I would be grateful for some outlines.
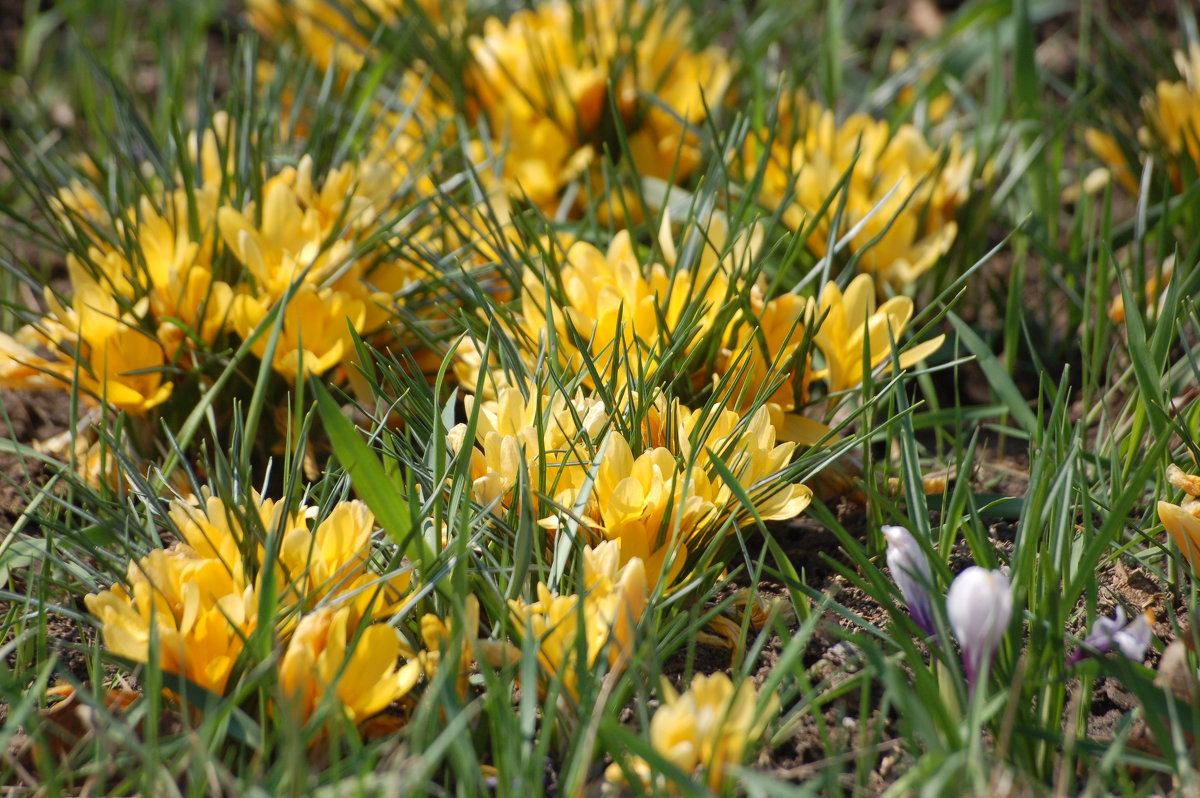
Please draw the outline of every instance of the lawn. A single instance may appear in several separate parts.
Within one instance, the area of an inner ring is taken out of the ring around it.
[[[1191,4],[1037,0],[743,0],[200,0],[0,2],[0,781],[7,795],[503,796],[564,795],[1200,796],[1200,633],[1192,625],[1200,581],[1200,30]]]

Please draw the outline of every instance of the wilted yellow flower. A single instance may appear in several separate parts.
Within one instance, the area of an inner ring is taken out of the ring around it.
[[[120,490],[125,473],[112,444],[106,441],[94,440],[87,434],[87,430],[95,421],[99,414],[94,410],[81,420],[75,429],[68,429],[47,439],[33,441],[32,449],[63,462],[73,462],[75,471],[87,484],[98,489],[104,484],[113,491]]]
[[[889,360],[893,343],[899,345],[901,336],[913,314],[913,301],[907,297],[892,297],[876,308],[874,283],[870,275],[858,275],[843,293],[833,281],[826,285],[819,302],[810,303],[810,312],[821,320],[813,341],[825,358],[825,367],[813,372],[812,379],[826,381],[827,391],[832,394],[853,388],[861,383],[865,368],[872,371]],[[906,368],[922,360],[941,346],[945,335],[939,336],[911,347],[899,354],[900,367]],[[869,362],[864,364],[864,343],[869,354]]]
[[[1174,464],[1169,464],[1166,470],[1166,477],[1169,484],[1183,491],[1189,496],[1194,498],[1200,496],[1200,476],[1188,474]]]
[[[700,158],[696,136],[688,129],[703,121],[707,107],[717,103],[731,80],[732,68],[725,53],[717,47],[698,53],[686,42],[692,26],[687,12],[622,0],[590,0],[581,4],[552,0],[518,11],[505,22],[489,17],[481,35],[470,38],[473,63],[469,77],[473,100],[487,120],[493,141],[476,143],[474,157],[479,162],[492,152],[504,153],[503,184],[508,191],[550,212],[557,205],[562,188],[594,165],[605,145],[605,117],[610,112],[609,85],[616,94],[611,100],[626,127],[636,174],[684,180],[696,167]]]
[[[140,561],[129,565],[126,578],[130,588],[117,585],[108,591],[84,596],[89,611],[101,621],[104,645],[116,655],[138,662],[148,663],[152,646],[157,653],[162,671],[184,677],[199,686],[217,694],[223,694],[231,671],[248,635],[253,631],[257,612],[253,588],[235,576],[220,560],[202,557],[184,543],[167,550],[154,550]]]
[[[663,702],[652,717],[649,732],[650,742],[655,751],[686,774],[703,775],[710,790],[719,791],[727,776],[727,768],[741,764],[779,709],[778,699],[772,695],[761,712],[756,712],[757,693],[750,680],[743,680],[736,687],[724,673],[709,675],[697,674],[687,691],[680,695],[664,681],[662,686]],[[670,788],[664,778],[654,779],[649,764],[639,758],[632,761],[632,768],[646,787]],[[624,771],[615,763],[606,770],[606,779],[613,783],[624,783]]]
[[[779,124],[749,141],[745,153],[748,178],[762,169],[759,200],[774,211],[780,211],[783,222],[794,231],[804,228],[846,177],[844,209],[838,239],[860,224],[862,229],[849,241],[849,250],[859,256],[859,268],[901,289],[910,284],[948,251],[957,233],[955,214],[967,197],[975,161],[973,153],[964,153],[957,137],[945,149],[932,148],[917,128],[905,123],[890,131],[888,124],[858,113],[837,124],[832,111],[799,94],[786,99],[779,110]],[[816,224],[807,244],[818,257],[826,255],[830,215],[842,202],[837,196],[823,218]]]
[[[578,698],[576,670],[581,666],[576,660],[581,635],[586,656],[585,668],[593,668],[604,651],[611,669],[622,669],[633,651],[635,629],[645,609],[648,595],[645,569],[641,560],[633,559],[620,566],[618,544],[610,541],[583,550],[584,588],[580,594],[554,595],[545,584],[537,584],[537,601],[527,603],[519,598],[508,602],[519,633],[532,639],[538,646],[539,658],[545,677],[559,679],[568,694]]]
[[[376,714],[411,691],[421,677],[421,664],[414,660],[397,667],[402,651],[402,644],[397,630],[391,626],[379,623],[369,625],[356,636],[356,617],[349,608],[336,609],[323,607],[301,618],[289,642],[279,667],[280,688],[301,718],[308,719],[328,693],[333,692],[349,721],[358,723]]]

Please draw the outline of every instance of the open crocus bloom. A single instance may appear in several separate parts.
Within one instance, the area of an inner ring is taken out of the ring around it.
[[[650,743],[658,754],[687,774],[705,773],[708,789],[719,791],[730,767],[742,764],[747,752],[762,735],[771,719],[778,711],[778,700],[772,698],[762,712],[756,712],[758,695],[752,683],[747,679],[735,686],[725,673],[697,674],[687,692],[680,694],[663,682],[663,702],[652,718],[649,731]],[[644,760],[635,759],[632,766],[646,788],[653,784],[650,767]],[[614,763],[606,772],[606,780],[621,784],[624,780],[620,766]]]
[[[357,723],[380,712],[391,703],[407,694],[417,684],[422,672],[420,663],[414,660],[397,668],[402,649],[398,631],[393,627],[380,623],[369,625],[356,636],[351,608],[332,609],[326,606],[303,617],[297,625],[280,663],[280,685],[285,695],[290,697],[302,718],[309,718],[327,692],[334,692],[348,720]]]
[[[571,595],[556,595],[544,584],[537,584],[537,601],[527,603],[520,599],[511,600],[509,604],[516,626],[536,643],[545,677],[560,679],[569,695],[577,696],[576,655],[580,648],[579,637],[583,636],[587,668],[593,668],[602,652],[606,651],[610,668],[623,668],[633,651],[636,627],[646,607],[648,596],[645,567],[640,559],[633,559],[622,566],[619,561],[619,544],[613,540],[583,550],[584,572],[584,593]]]
[[[828,392],[832,394],[853,388],[861,383],[864,370],[874,370],[890,358],[893,342],[897,345],[913,313],[913,302],[909,297],[892,297],[876,308],[874,280],[868,275],[859,275],[849,285],[844,293],[832,281],[826,285],[819,302],[812,303],[811,313],[820,321],[813,341],[825,357],[826,367],[813,372],[812,379],[826,379]],[[901,368],[907,368],[921,361],[941,346],[945,335],[938,336],[909,348],[898,355]],[[870,360],[864,364],[864,343]]]
[[[218,560],[201,557],[184,543],[170,549],[153,551],[139,562],[130,563],[127,575],[128,588],[118,585],[109,590],[85,596],[87,609],[100,620],[105,647],[116,655],[138,662],[148,662],[153,650],[163,671],[180,677],[221,696],[246,638],[253,630],[257,606],[252,587],[237,578]]]

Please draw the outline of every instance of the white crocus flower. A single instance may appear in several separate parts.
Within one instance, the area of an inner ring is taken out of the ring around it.
[[[951,586],[947,596],[947,613],[951,627],[961,646],[964,666],[969,684],[973,685],[980,674],[990,663],[1011,619],[1013,606],[1012,592],[1008,579],[1002,572],[972,566],[960,573]]]

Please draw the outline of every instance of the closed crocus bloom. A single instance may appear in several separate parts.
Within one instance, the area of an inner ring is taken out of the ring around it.
[[[971,566],[960,573],[952,584],[947,595],[947,612],[951,627],[961,646],[964,666],[969,684],[974,685],[977,678],[990,664],[1011,620],[1013,605],[1013,598],[1008,578],[1000,571]]]
[[[327,694],[334,693],[346,716],[354,724],[376,714],[409,692],[421,677],[421,666],[415,660],[397,668],[402,649],[397,629],[384,624],[371,624],[356,639],[352,609],[324,607],[304,616],[297,625],[280,664],[280,685],[284,694],[290,697],[301,717],[307,719]]]
[[[900,590],[918,627],[927,635],[936,635],[931,599],[929,589],[934,583],[928,559],[916,540],[908,530],[901,526],[886,525],[881,528],[888,545],[886,558],[893,578]]]

